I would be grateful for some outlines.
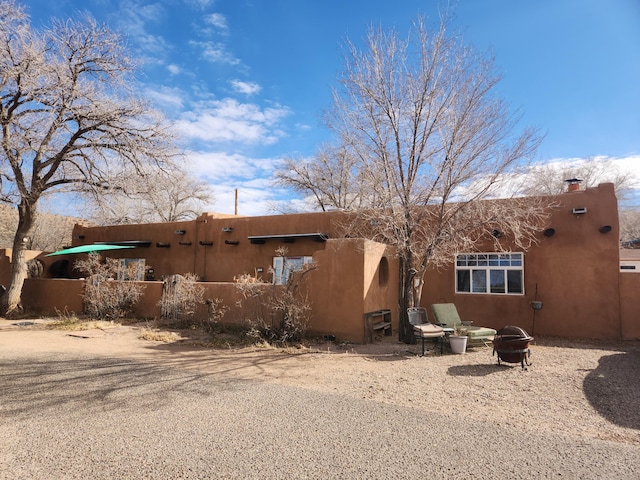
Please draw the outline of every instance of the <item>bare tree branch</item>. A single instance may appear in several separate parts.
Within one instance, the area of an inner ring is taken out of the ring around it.
[[[3,310],[10,312],[17,308],[26,271],[24,252],[33,228],[38,203],[43,194],[65,191],[89,192],[98,193],[114,181],[110,174],[115,171],[135,175],[150,168],[161,169],[172,163],[175,156],[172,135],[162,118],[133,93],[133,64],[118,35],[87,17],[78,20],[54,21],[48,29],[33,30],[23,9],[14,0],[2,0],[0,4],[0,175],[2,181],[1,199],[18,206],[19,219],[14,241],[11,284],[2,299]]]
[[[542,140],[537,131],[530,129],[516,130],[520,116],[512,114],[495,89],[501,78],[495,71],[493,59],[479,54],[463,43],[460,37],[448,31],[446,17],[434,28],[428,28],[423,19],[419,17],[405,38],[392,30],[370,29],[363,50],[347,41],[344,69],[333,95],[333,107],[326,120],[337,136],[341,154],[354,160],[348,167],[350,178],[364,182],[347,185],[351,195],[359,195],[359,203],[351,206],[354,220],[345,226],[346,234],[370,238],[396,247],[401,263],[401,312],[419,303],[427,268],[452,263],[456,253],[490,247],[500,250],[529,247],[547,218],[549,202],[543,199],[489,201],[496,183],[516,169],[525,166]],[[316,156],[313,167],[307,164],[286,165],[290,173],[281,175],[300,191],[315,195],[319,208],[325,208],[327,186],[320,186],[309,173],[315,167],[326,171],[326,162]],[[400,325],[400,340],[414,340],[405,318]]]

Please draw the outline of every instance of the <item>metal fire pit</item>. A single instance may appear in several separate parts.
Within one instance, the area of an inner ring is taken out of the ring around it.
[[[530,342],[534,339],[522,328],[515,326],[506,326],[496,332],[493,341],[493,354],[497,354],[499,366],[501,362],[512,363],[520,363],[523,369],[531,363],[529,361],[531,353],[529,347]]]

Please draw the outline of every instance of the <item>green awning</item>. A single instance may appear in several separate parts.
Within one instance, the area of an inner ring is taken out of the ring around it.
[[[72,254],[93,253],[103,251],[134,248],[136,247],[132,246],[118,245],[100,244],[93,244],[89,245],[83,245],[69,248],[54,252],[45,256],[52,256],[59,255]]]

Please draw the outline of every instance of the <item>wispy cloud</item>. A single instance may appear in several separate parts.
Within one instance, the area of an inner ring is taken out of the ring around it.
[[[200,103],[193,111],[184,113],[178,122],[179,129],[186,137],[207,142],[245,142],[268,145],[274,143],[284,135],[279,122],[291,113],[288,108],[283,106],[264,108],[252,103],[241,103],[231,98]]]
[[[191,6],[200,10],[204,10],[208,8],[209,6],[213,6],[215,2],[215,0],[184,0],[187,5]]]
[[[146,97],[150,99],[167,113],[171,111],[181,111],[184,107],[184,92],[180,89],[161,86],[152,87],[148,86],[145,90]]]
[[[167,69],[171,75],[177,75],[181,73],[182,71],[181,67],[178,67],[180,66],[173,64],[171,64],[167,66]]]
[[[144,4],[138,1],[132,2],[126,2],[122,1],[119,6],[119,14],[116,18],[119,29],[125,33],[144,57],[157,56],[169,49],[169,45],[163,37],[156,35],[150,34],[147,29],[147,23],[159,23],[166,13],[164,7],[159,3],[154,3]]]
[[[225,44],[219,42],[207,41],[190,41],[190,45],[200,48],[202,57],[206,60],[213,63],[220,63],[234,65],[240,65],[240,60],[235,57],[227,48]]]
[[[256,83],[252,82],[246,82],[238,80],[233,80],[229,83],[231,83],[233,90],[240,93],[248,95],[253,95],[261,91],[261,86]]]
[[[270,212],[269,206],[278,198],[279,192],[271,188],[271,175],[275,167],[280,160],[275,158],[254,158],[238,154],[231,154],[224,152],[198,151],[191,151],[186,154],[187,168],[194,174],[211,182],[215,197],[215,202],[210,211],[230,214],[235,213],[235,193],[238,189],[238,215],[264,215]]]
[[[226,18],[223,14],[218,13],[214,13],[206,16],[204,18],[205,23],[212,26],[216,28],[218,33],[224,34],[228,34],[229,27]]]

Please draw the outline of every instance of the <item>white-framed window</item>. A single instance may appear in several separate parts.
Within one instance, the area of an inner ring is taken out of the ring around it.
[[[273,257],[273,283],[277,285],[282,285],[287,282],[290,272],[301,270],[305,264],[312,263],[312,256],[280,257]]]
[[[472,254],[460,254],[456,256],[456,293],[489,294],[518,295],[524,294],[524,253],[474,253]]]
[[[118,267],[117,280],[125,280],[140,281],[144,280],[145,264],[145,258],[138,259],[122,258],[118,262]]]

